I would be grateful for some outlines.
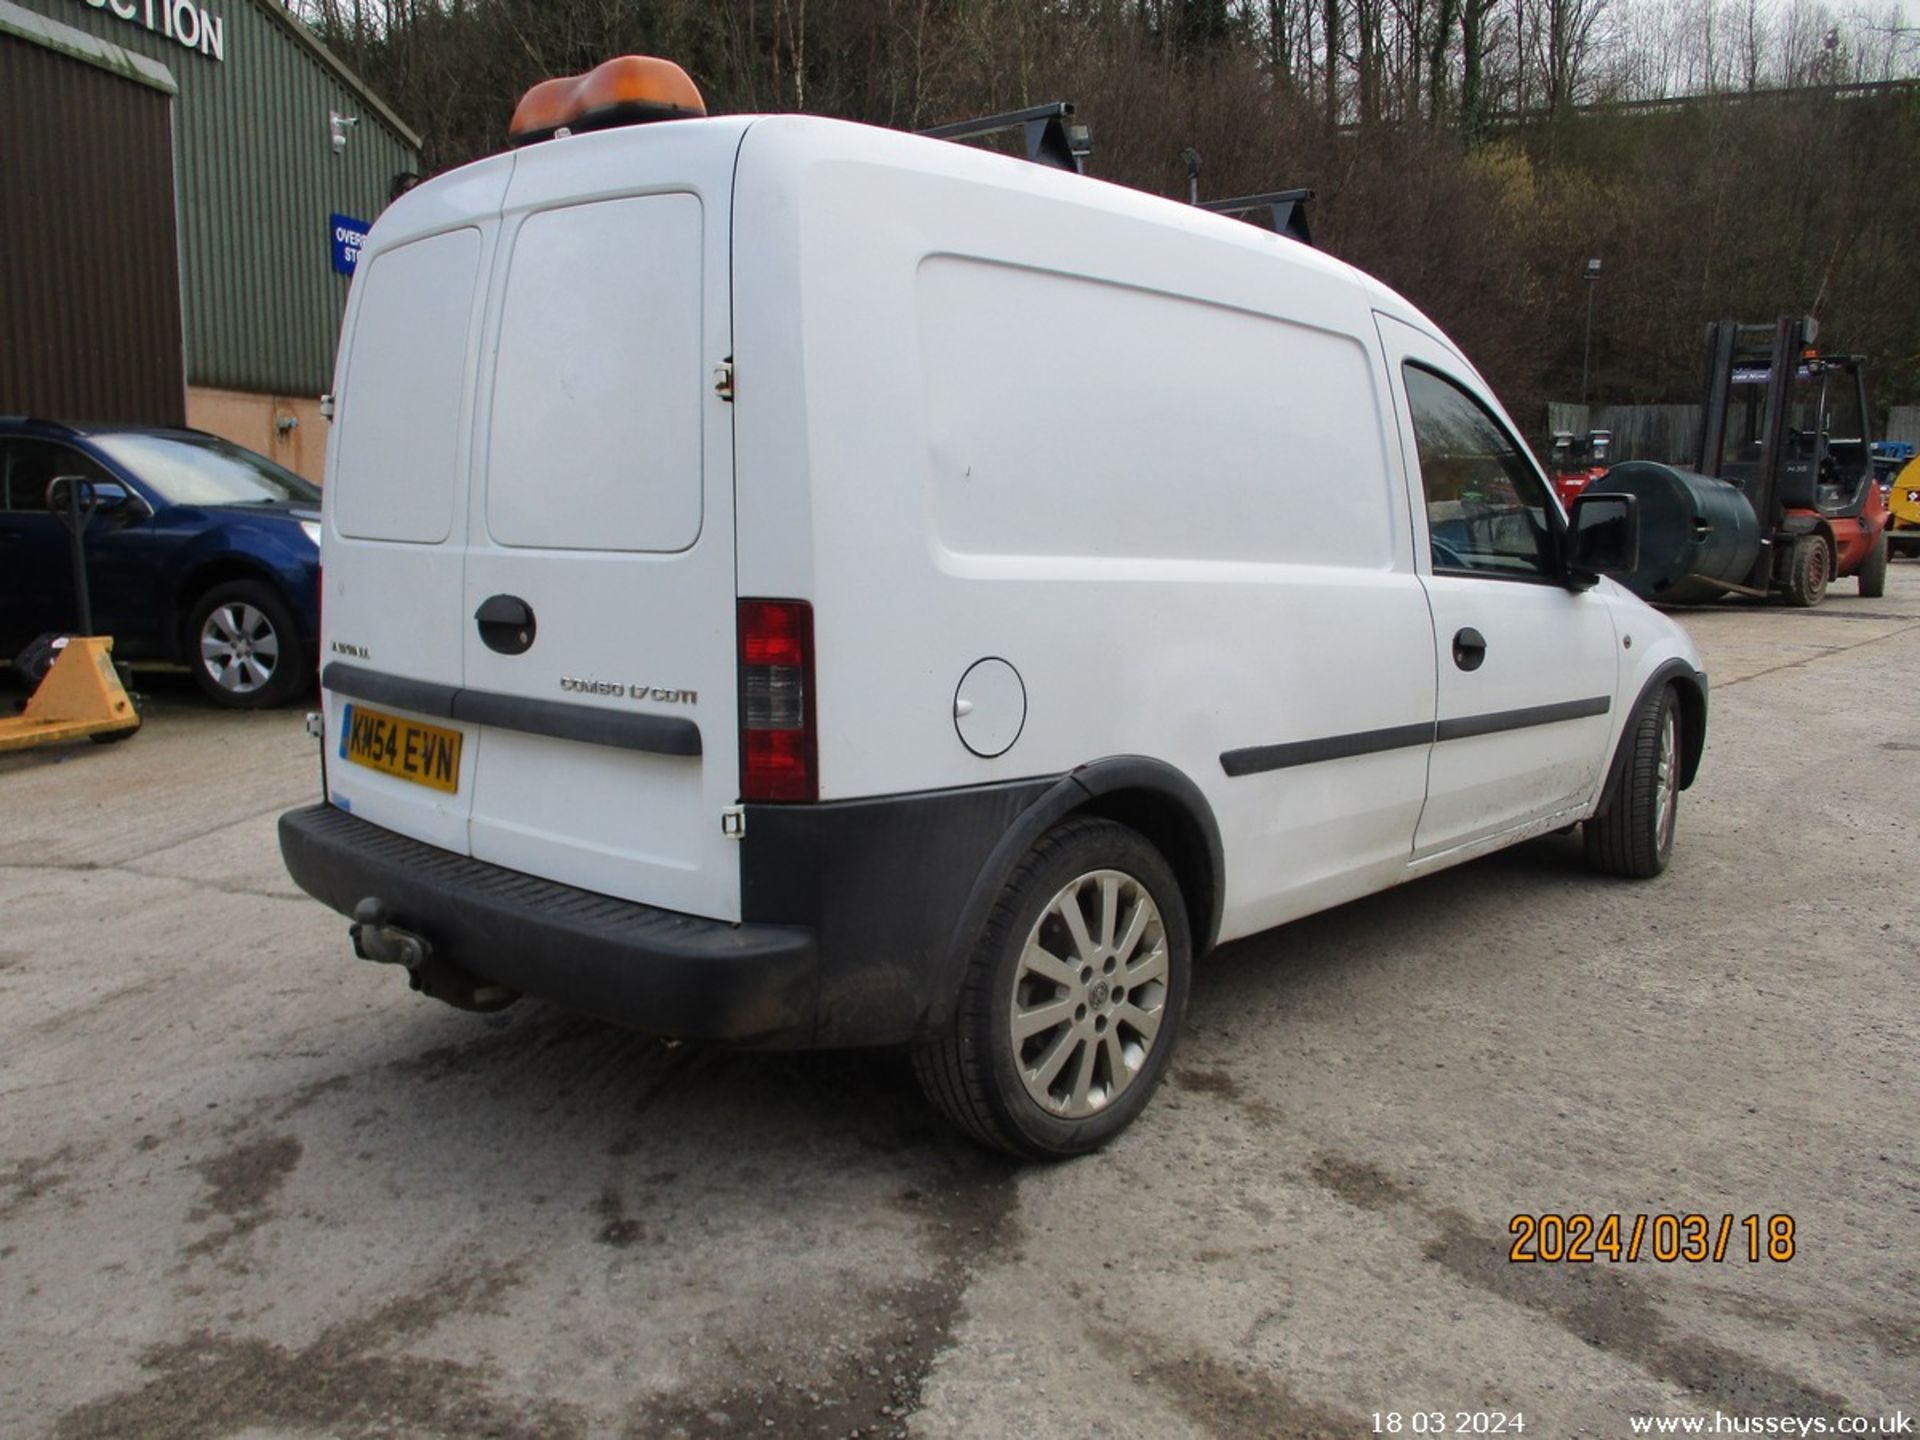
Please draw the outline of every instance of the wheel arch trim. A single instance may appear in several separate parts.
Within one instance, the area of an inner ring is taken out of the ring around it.
[[[1184,834],[1178,852],[1171,853],[1164,840],[1149,833],[1178,878],[1190,912],[1189,920],[1196,957],[1211,949],[1219,934],[1224,900],[1224,849],[1217,821],[1199,786],[1172,765],[1148,756],[1113,756],[1075,768],[1046,791],[1005,830],[977,876],[955,926],[939,1005],[951,1004],[968,961],[995,904],[1018,863],[1045,832],[1075,813],[1099,815],[1138,829],[1144,805],[1161,824],[1171,821]]]
[[[1665,660],[1645,679],[1631,706],[1625,709],[1621,730],[1600,791],[1596,814],[1605,810],[1611,803],[1631,748],[1634,719],[1653,696],[1668,685],[1674,686],[1681,710],[1682,767],[1679,786],[1684,790],[1692,786],[1703,756],[1708,704],[1708,677],[1682,659]]]

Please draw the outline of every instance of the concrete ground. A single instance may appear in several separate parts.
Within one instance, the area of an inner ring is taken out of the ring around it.
[[[275,816],[316,794],[317,761],[298,714],[215,715],[177,683],[161,688],[149,729],[127,744],[0,760],[0,1435],[101,1436],[1369,1436],[1378,1412],[1505,1412],[1537,1436],[1627,1436],[1634,1413],[1877,1416],[1920,1403],[1920,906],[1920,564],[1898,564],[1885,600],[1840,593],[1815,612],[1736,608],[1688,615],[1716,683],[1706,766],[1682,806],[1676,863],[1648,885],[1590,878],[1572,838],[1553,838],[1222,950],[1200,970],[1174,1076],[1143,1120],[1102,1155],[1054,1168],[1020,1168],[971,1149],[921,1105],[903,1062],[885,1055],[750,1055],[657,1043],[532,1004],[480,1018],[410,997],[397,971],[351,960],[341,920],[293,891],[275,852]],[[1748,1264],[1740,1230],[1724,1263],[1509,1264],[1512,1216],[1540,1212],[1793,1216],[1793,1259]]]

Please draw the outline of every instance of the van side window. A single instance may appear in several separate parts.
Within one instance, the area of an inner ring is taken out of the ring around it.
[[[1482,404],[1456,383],[1411,362],[1403,364],[1403,376],[1415,433],[1435,572],[1531,579],[1557,579],[1554,541],[1544,483]]]

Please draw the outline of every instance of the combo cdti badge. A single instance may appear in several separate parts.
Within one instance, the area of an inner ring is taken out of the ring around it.
[[[1638,534],[1631,496],[1582,498],[1568,519],[1480,375],[1429,319],[1372,279],[1288,237],[1085,177],[943,141],[804,116],[610,120],[698,114],[692,84],[666,63],[624,60],[554,94],[517,128],[535,142],[423,183],[382,214],[363,250],[345,319],[323,510],[325,802],[284,816],[280,844],[297,883],[352,919],[359,954],[405,965],[417,990],[482,1009],[528,994],[660,1035],[770,1046],[908,1045],[932,1101],[984,1142],[1040,1158],[1090,1150],[1145,1107],[1177,1043],[1194,960],[1215,945],[1575,823],[1608,874],[1657,875],[1704,744],[1707,683],[1685,633],[1602,575],[1632,565]]]

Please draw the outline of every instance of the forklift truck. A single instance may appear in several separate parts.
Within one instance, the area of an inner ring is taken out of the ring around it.
[[[1552,483],[1564,509],[1570,510],[1574,500],[1594,481],[1605,475],[1611,463],[1612,433],[1605,429],[1594,429],[1581,436],[1569,431],[1555,431],[1552,437],[1549,467]]]
[[[1720,576],[1728,589],[1751,595],[1780,595],[1798,607],[1818,605],[1831,579],[1856,575],[1861,596],[1878,597],[1884,593],[1888,551],[1886,505],[1873,470],[1862,357],[1816,352],[1817,322],[1810,317],[1786,317],[1771,327],[1723,321],[1708,326],[1704,413],[1697,473],[1726,481],[1739,489],[1760,523],[1760,546],[1747,574]]]

